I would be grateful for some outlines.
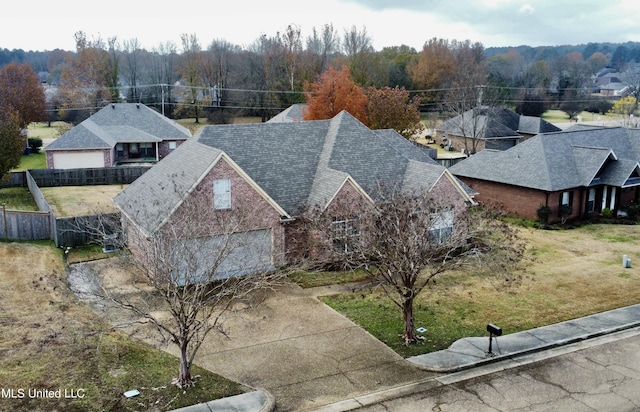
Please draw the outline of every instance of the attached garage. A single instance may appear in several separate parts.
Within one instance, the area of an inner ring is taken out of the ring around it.
[[[51,151],[53,162],[53,169],[95,168],[100,168],[105,167],[104,155],[104,151]]]
[[[269,228],[235,233],[227,235],[220,235],[203,238],[190,239],[185,242],[173,243],[172,252],[177,254],[178,265],[181,267],[179,284],[190,283],[207,275],[204,274],[213,268],[215,272],[215,278],[221,279],[248,275],[273,270],[272,253],[272,232]]]

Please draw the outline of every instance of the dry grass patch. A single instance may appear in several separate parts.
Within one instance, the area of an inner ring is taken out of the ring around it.
[[[196,367],[193,374],[203,376],[194,389],[185,392],[171,385],[171,379],[178,373],[178,359],[146,344],[127,338],[123,333],[115,331],[83,304],[79,303],[68,288],[61,250],[47,243],[0,243],[0,258],[3,263],[0,267],[0,387],[4,390],[13,389],[17,397],[20,389],[24,390],[24,399],[0,398],[0,411],[119,411],[168,410],[242,392],[240,385]],[[83,390],[84,398],[29,398],[28,389],[47,390]],[[142,395],[129,399],[124,398],[123,393],[131,389],[139,389]]]
[[[128,185],[98,185],[96,186],[78,186],[48,187],[40,188],[43,194],[57,217],[86,216],[101,213],[112,213],[118,210],[112,199]]]

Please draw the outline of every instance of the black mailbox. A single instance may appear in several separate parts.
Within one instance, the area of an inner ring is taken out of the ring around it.
[[[502,329],[499,327],[491,323],[490,322],[487,326],[487,331],[492,335],[497,336],[501,336],[502,334]]]

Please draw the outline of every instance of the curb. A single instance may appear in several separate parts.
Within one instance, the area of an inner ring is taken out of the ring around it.
[[[224,411],[249,412],[272,412],[275,407],[275,399],[271,393],[262,389],[215,400],[172,410],[168,412],[201,412]]]

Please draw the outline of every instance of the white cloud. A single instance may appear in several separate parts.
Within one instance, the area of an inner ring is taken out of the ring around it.
[[[534,8],[529,4],[525,4],[520,7],[519,12],[525,14],[530,14],[534,12]]]
[[[320,6],[312,8],[295,0],[274,0],[270,2],[254,0],[219,2],[191,0],[187,6],[158,4],[151,8],[144,2],[125,0],[112,0],[98,13],[79,0],[58,0],[54,6],[42,0],[8,2],[4,7],[0,19],[0,48],[21,48],[27,50],[75,49],[73,34],[78,31],[105,39],[116,36],[121,40],[136,38],[148,49],[169,41],[179,44],[181,33],[196,34],[204,47],[215,39],[224,39],[240,46],[248,46],[262,34],[273,35],[293,22],[301,27],[303,36],[310,34],[311,29],[331,22],[340,35],[351,26],[366,27],[376,49],[388,46],[405,44],[419,49],[429,39],[435,37],[449,39],[479,41],[487,47],[498,46],[576,44],[591,42],[615,42],[640,41],[640,21],[634,17],[640,15],[640,0],[583,0],[577,8],[574,0],[424,0],[323,0]]]

